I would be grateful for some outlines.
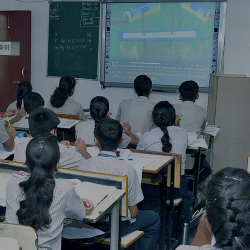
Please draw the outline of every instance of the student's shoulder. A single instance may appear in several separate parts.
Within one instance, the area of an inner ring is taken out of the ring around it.
[[[69,104],[74,105],[80,107],[82,107],[82,105],[71,97],[68,97],[68,98],[65,103],[66,105],[66,103]]]
[[[215,247],[207,244],[205,245],[204,245],[200,247],[196,246],[181,245],[175,250],[217,250],[219,249]]]
[[[168,126],[168,131],[171,132],[180,133],[186,136],[188,136],[188,135],[185,129],[178,126],[172,125],[173,126]]]
[[[62,179],[54,179],[55,181],[55,192],[62,192],[66,194],[70,193],[70,192],[74,191],[75,188],[73,184],[69,181]]]

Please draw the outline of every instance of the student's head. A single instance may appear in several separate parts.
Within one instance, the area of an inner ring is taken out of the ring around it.
[[[135,93],[139,96],[149,96],[152,91],[152,82],[150,78],[148,76],[144,75],[138,75],[134,80],[134,87]]]
[[[109,102],[105,97],[101,96],[97,96],[93,98],[90,103],[90,113],[93,119],[95,120],[96,124],[102,119],[109,116]]]
[[[56,132],[57,126],[58,126],[60,122],[57,116],[53,111],[46,108],[39,108],[30,113],[28,120],[29,124],[29,129],[30,133],[33,137],[37,136],[41,136],[49,133],[53,130],[55,130]]]
[[[51,222],[51,218],[49,214],[49,208],[53,200],[53,192],[55,185],[55,181],[53,176],[58,170],[60,154],[57,138],[49,133],[49,135],[38,137],[33,138],[28,144],[26,150],[26,164],[31,171],[31,175],[28,180],[22,181],[19,185],[23,190],[25,194],[25,199],[20,202],[20,208],[17,212],[18,219],[20,224],[27,225],[33,227],[35,230],[47,228]]]
[[[75,78],[69,75],[64,75],[66,76],[62,76],[59,82],[59,87],[56,88],[53,94],[50,99],[50,102],[53,107],[58,108],[62,107],[68,98],[69,97],[73,95],[76,83],[76,82]]]
[[[242,249],[249,249],[250,243],[250,192],[249,194],[250,186],[250,174],[245,170],[237,168],[225,168],[214,175],[207,187],[207,198],[206,203],[207,219],[210,225],[216,240],[216,247],[223,249],[235,249],[233,250]]]
[[[97,145],[100,146],[101,150],[112,151],[116,150],[121,142],[122,141],[122,137],[123,129],[120,123],[116,120],[109,118],[103,118],[97,125],[95,129],[95,140]]]
[[[199,87],[197,83],[195,81],[189,80],[184,82],[179,86],[180,98],[183,101],[190,101],[195,102],[199,97]]]
[[[24,107],[25,111],[29,114],[30,113],[34,110],[38,108],[40,108],[44,106],[44,100],[42,96],[38,93],[34,92],[30,92],[32,93],[27,94],[24,99]]]
[[[31,82],[25,81],[21,81],[23,82],[18,83],[17,88],[17,101],[16,105],[17,109],[21,109],[22,103],[23,98],[32,91],[32,87],[30,83]]]
[[[167,101],[160,101],[160,102],[156,104],[153,110],[153,115],[152,113],[154,124],[162,130],[164,134],[162,138],[161,139],[163,147],[163,149],[162,147],[163,152],[170,152],[172,147],[171,143],[169,141],[169,136],[168,132],[167,127],[170,126],[174,125],[175,123],[176,116],[174,107]]]

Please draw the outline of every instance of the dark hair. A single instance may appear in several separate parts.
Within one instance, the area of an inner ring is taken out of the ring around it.
[[[134,89],[135,89],[138,96],[145,96],[149,95],[150,91],[152,88],[152,81],[148,76],[144,75],[141,75],[137,76],[134,80]]]
[[[44,100],[42,96],[38,93],[34,92],[30,92],[32,93],[27,94],[24,99],[24,107],[25,111],[29,114],[30,113],[34,110],[40,107],[43,107],[44,105]]]
[[[199,87],[197,83],[194,81],[190,80],[182,83],[179,87],[179,91],[183,99],[183,101],[195,101],[199,92]]]
[[[21,109],[22,103],[22,101],[25,96],[26,95],[32,91],[32,87],[29,81],[23,81],[19,83],[18,82],[17,89],[17,100],[16,105],[17,109]]]
[[[168,132],[167,127],[175,124],[175,120],[176,116],[174,107],[167,101],[160,101],[160,102],[156,104],[153,110],[153,119],[155,124],[162,130],[164,134],[161,139],[162,145],[162,151],[165,152],[170,152],[172,148],[172,146],[170,142],[169,143],[170,138]]]
[[[97,96],[93,98],[90,103],[90,111],[91,115],[95,122],[95,126],[97,126],[98,122],[102,119],[106,117],[106,115],[109,110],[109,102],[105,97],[101,96]]]
[[[52,129],[56,129],[58,125],[60,122],[57,116],[53,111],[46,108],[39,108],[30,113],[28,120],[29,124],[29,129],[30,133],[33,137],[37,136],[41,136],[50,133],[50,132]]]
[[[53,200],[53,193],[55,185],[55,181],[52,175],[52,171],[56,166],[59,161],[60,153],[57,138],[50,134],[50,135],[39,137],[33,138],[28,144],[26,150],[26,163],[31,171],[31,175],[28,180],[19,183],[19,185],[23,190],[25,194],[26,198],[20,202],[20,208],[16,214],[18,218],[19,224],[31,226],[36,230],[41,229],[48,228],[51,222],[51,218],[49,212],[49,208]]]
[[[206,204],[207,218],[212,228],[212,231],[216,240],[216,246],[224,250],[228,250],[249,249],[250,243],[250,196],[249,192],[250,188],[250,174],[245,170],[237,168],[226,168],[216,173],[208,184],[207,189],[207,199]]]
[[[116,120],[109,118],[104,118],[98,123],[95,129],[95,136],[99,142],[101,146],[101,149],[109,151],[116,150],[121,141],[122,137],[123,129],[120,123]]]
[[[56,88],[53,94],[50,99],[50,102],[53,107],[58,108],[62,107],[68,98],[68,97],[72,95],[72,90],[75,86],[76,85],[76,81],[75,78],[69,75],[64,75],[66,76],[62,76],[59,83],[59,87]]]

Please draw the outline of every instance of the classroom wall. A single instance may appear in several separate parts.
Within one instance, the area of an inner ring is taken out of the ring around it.
[[[20,1],[14,0],[0,0],[1,10],[32,10],[31,24],[32,28],[31,33],[31,80],[34,90],[42,95],[47,103],[51,94],[59,82],[59,78],[55,77],[46,77],[47,57],[48,35],[49,6],[48,1],[34,0],[24,0]],[[249,30],[250,28],[249,21],[244,17],[249,16],[247,12],[250,8],[250,0],[228,0],[227,9],[226,30],[226,34],[224,58],[224,73],[229,74],[244,74],[250,76],[250,47],[248,44],[250,34]],[[113,118],[115,117],[120,101],[126,98],[131,98],[135,96],[132,89],[118,88],[107,88],[103,91],[98,81],[78,80],[75,93],[73,97],[82,104],[83,108],[88,108],[91,99],[97,95],[104,95],[110,102],[110,109]],[[167,93],[153,92],[150,97],[153,102],[157,102],[163,100],[167,100],[172,103],[178,103],[178,93]],[[208,94],[201,93],[197,104],[207,109]]]

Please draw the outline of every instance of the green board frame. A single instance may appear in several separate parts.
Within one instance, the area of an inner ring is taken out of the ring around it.
[[[71,75],[77,78],[84,78],[97,80],[98,56],[99,35],[100,15],[100,2],[50,2],[49,27],[48,55],[47,76],[56,76]]]

